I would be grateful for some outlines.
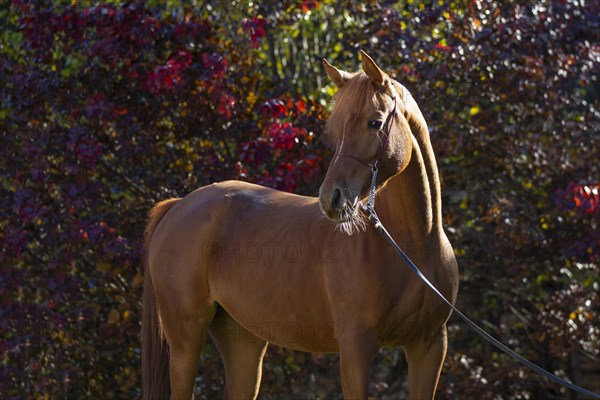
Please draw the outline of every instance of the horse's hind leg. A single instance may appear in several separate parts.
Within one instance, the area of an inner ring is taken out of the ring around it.
[[[209,325],[214,314],[214,308],[207,305],[206,312],[193,317],[176,319],[170,317],[168,322],[164,321],[164,325],[165,332],[169,346],[170,360],[169,367],[171,387],[171,400],[188,400],[193,399],[193,394],[195,378],[197,373],[202,349],[204,345]]]
[[[226,372],[226,385],[224,395],[224,399],[255,399],[258,394],[262,373],[262,362],[268,343],[239,325],[224,309],[220,307],[209,329],[211,335],[222,357]]]

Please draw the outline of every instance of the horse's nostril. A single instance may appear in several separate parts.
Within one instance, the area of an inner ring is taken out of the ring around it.
[[[341,196],[341,192],[338,188],[334,189],[332,195],[332,199],[331,203],[334,209],[335,208],[339,208],[340,204]]]

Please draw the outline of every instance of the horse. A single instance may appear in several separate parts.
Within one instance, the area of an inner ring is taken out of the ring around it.
[[[342,393],[345,399],[364,399],[368,397],[370,374],[375,356],[381,347],[403,346],[408,365],[409,399],[433,399],[447,349],[446,323],[452,311],[410,271],[372,226],[365,224],[362,206],[369,192],[374,166],[378,171],[375,186],[376,210],[381,220],[422,272],[454,304],[459,284],[455,254],[442,226],[440,181],[426,123],[413,97],[404,86],[391,78],[362,50],[362,71],[351,73],[338,69],[323,59],[324,70],[338,88],[327,124],[327,138],[336,149],[316,198],[291,194],[239,181],[224,181],[200,188],[182,198],[160,202],[150,211],[145,233],[146,265],[143,296],[142,396],[151,399],[192,399],[195,379],[205,338],[210,335],[220,353],[225,369],[224,399],[254,399],[258,396],[264,354],[269,343],[295,350],[311,352],[338,353]]]

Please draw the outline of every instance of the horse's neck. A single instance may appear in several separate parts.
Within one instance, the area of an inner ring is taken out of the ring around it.
[[[379,193],[379,200],[382,204],[380,215],[383,223],[390,225],[391,230],[397,233],[401,241],[408,242],[416,249],[426,244],[432,234],[436,233],[441,227],[441,213],[435,208],[439,206],[439,199],[436,203],[436,192],[431,189],[437,187],[439,196],[439,184],[435,175],[430,179],[430,174],[435,174],[435,168],[429,172],[417,138],[413,136],[413,149],[411,160],[405,170],[399,174],[392,177]]]
[[[402,85],[393,80],[395,88],[401,93],[405,108],[404,112],[413,137],[413,149],[417,148],[421,158],[422,162],[421,164],[425,172],[426,179],[423,180],[423,184],[429,188],[429,199],[431,208],[432,224],[432,229],[442,229],[441,192],[439,175],[436,161],[426,121],[415,100],[407,89]],[[418,146],[414,144],[415,138]]]

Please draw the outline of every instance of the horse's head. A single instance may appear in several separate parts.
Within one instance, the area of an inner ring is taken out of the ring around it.
[[[322,212],[334,223],[352,223],[357,218],[360,199],[367,195],[370,187],[372,166],[376,163],[378,169],[377,186],[381,185],[391,177],[399,173],[407,166],[411,156],[412,144],[410,129],[406,119],[403,100],[399,91],[404,92],[404,88],[382,71],[366,53],[361,51],[363,72],[351,73],[339,70],[324,60],[324,67],[328,76],[339,89],[334,98],[334,106],[327,124],[328,136],[335,148],[335,153],[319,191],[319,201]]]

